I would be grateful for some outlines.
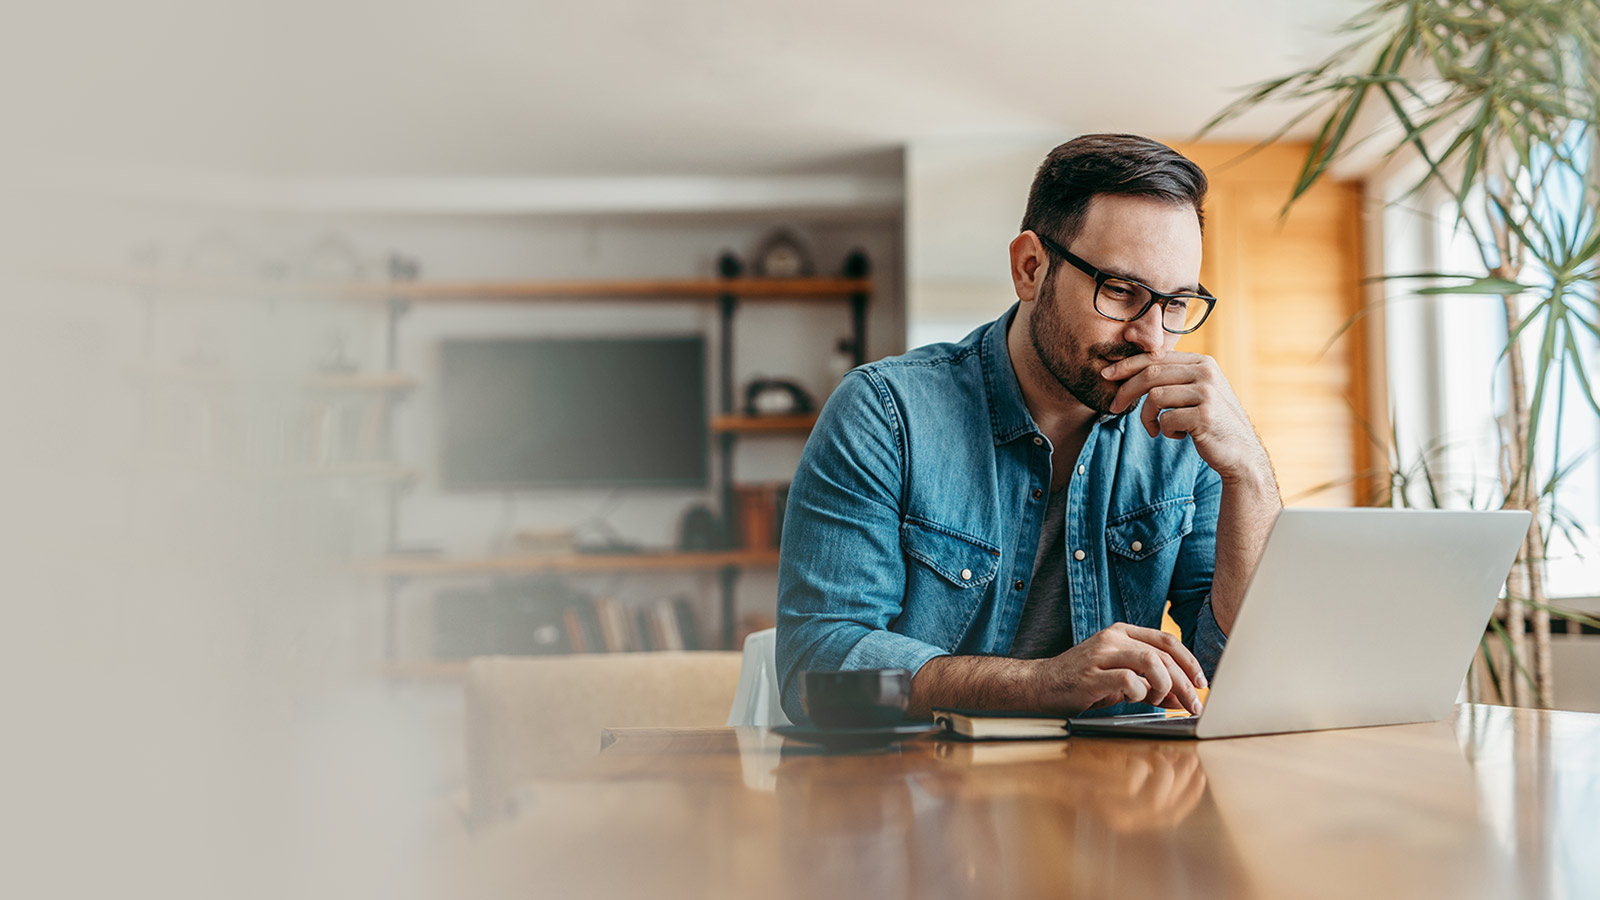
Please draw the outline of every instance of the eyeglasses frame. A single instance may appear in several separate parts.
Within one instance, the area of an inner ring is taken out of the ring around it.
[[[1165,332],[1179,335],[1192,333],[1201,327],[1215,307],[1216,299],[1202,284],[1198,286],[1199,293],[1183,292],[1170,293],[1159,291],[1136,280],[1104,272],[1071,252],[1055,241],[1034,231],[1035,236],[1050,251],[1061,257],[1095,281],[1096,299],[1105,282],[1112,279],[1131,283],[1150,293],[1150,298],[1137,314],[1127,319],[1120,319],[1100,311],[1097,301],[1094,305],[1096,312],[1109,320],[1123,322],[1137,321],[1145,315],[1154,304],[1161,303],[1164,314],[1166,302],[1182,297],[1204,300],[1207,305],[1205,312],[1194,326],[1185,330],[1174,330],[1166,326],[1163,319],[1161,326]]]

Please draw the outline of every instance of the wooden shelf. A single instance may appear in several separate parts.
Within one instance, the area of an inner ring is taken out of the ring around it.
[[[406,300],[421,301],[457,301],[472,300],[535,301],[592,298],[652,300],[714,300],[727,293],[745,299],[817,300],[872,294],[873,280],[836,277],[718,279],[714,278],[600,280],[550,280],[374,282],[300,281],[213,277],[139,269],[79,270],[52,273],[63,279],[115,287],[139,288],[178,294],[276,298],[339,299],[370,301]]]
[[[344,294],[352,298],[433,301],[483,300],[528,301],[598,298],[658,299],[663,300],[714,299],[729,293],[743,299],[825,299],[872,293],[871,279],[823,278],[805,278],[677,279],[472,282],[405,282],[352,286]]]
[[[297,385],[303,389],[321,392],[369,392],[410,391],[419,385],[414,377],[402,372],[370,372],[333,375],[327,374],[307,376],[297,380]],[[134,366],[129,369],[130,375],[138,381],[172,385],[216,389],[236,387],[241,381],[237,374],[227,369],[177,366]]]
[[[232,462],[171,459],[167,460],[144,460],[134,464],[134,470],[141,474],[184,476],[212,476],[267,481],[292,481],[345,478],[366,481],[405,483],[415,482],[423,476],[419,469],[385,461],[365,461],[285,464],[256,464]]]
[[[423,683],[460,681],[465,678],[468,665],[468,660],[412,660],[384,664],[380,671],[384,677],[391,681]],[[520,659],[544,659],[582,657],[658,652],[629,650],[631,651],[609,651],[531,655],[510,655]],[[720,652],[713,650],[693,650],[689,651],[671,651],[692,653],[709,652]]]
[[[362,570],[378,574],[420,576],[464,575],[473,574],[662,572],[675,571],[707,571],[728,568],[775,568],[778,563],[778,551],[774,549],[695,553],[573,554],[538,556],[534,555],[473,558],[411,557],[388,557],[362,565]]]
[[[798,415],[770,416],[725,415],[713,416],[711,420],[711,432],[717,434],[727,433],[744,434],[785,433],[807,433],[814,427],[818,417],[817,412]]]

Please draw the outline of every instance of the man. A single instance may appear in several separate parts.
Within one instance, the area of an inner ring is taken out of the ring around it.
[[[777,653],[785,711],[801,722],[800,673],[810,669],[905,668],[913,672],[911,713],[924,716],[935,706],[1046,711],[1064,714],[1142,704],[1197,711],[1280,501],[1267,455],[1224,377],[1210,357],[1175,351],[1180,335],[1200,326],[1216,301],[1199,284],[1205,176],[1192,162],[1160,143],[1130,135],[1087,135],[1052,150],[1032,183],[1021,233],[1009,246],[1017,305],[958,343],[927,346],[853,370],[829,399],[806,447],[789,495],[780,566]],[[1158,630],[1168,602],[1183,641]]]

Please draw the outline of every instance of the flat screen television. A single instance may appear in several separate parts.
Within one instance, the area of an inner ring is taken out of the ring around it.
[[[708,481],[709,459],[705,341],[699,337],[613,339],[452,339],[441,342],[440,368],[441,484],[457,490],[597,486],[704,486]]]

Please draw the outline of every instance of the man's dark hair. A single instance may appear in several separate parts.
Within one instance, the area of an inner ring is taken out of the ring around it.
[[[1166,145],[1144,137],[1127,134],[1091,134],[1074,138],[1051,151],[1039,168],[1031,187],[1021,230],[1030,230],[1068,246],[1081,228],[1092,198],[1098,194],[1123,194],[1153,197],[1193,208],[1203,229],[1203,204],[1209,186],[1206,176],[1196,164]]]

